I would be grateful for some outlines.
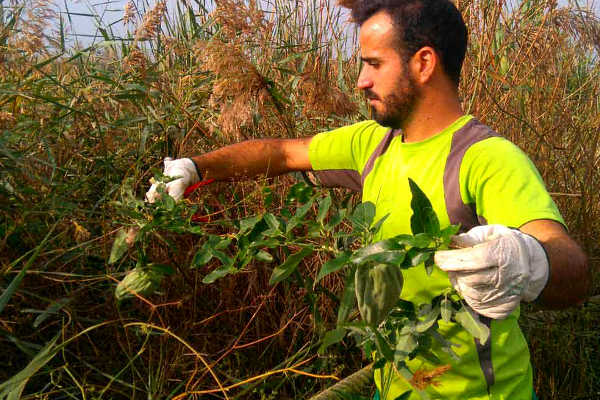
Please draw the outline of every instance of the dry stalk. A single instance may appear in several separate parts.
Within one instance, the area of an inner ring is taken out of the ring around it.
[[[129,23],[133,23],[136,17],[135,9],[135,5],[132,0],[130,0],[125,4],[123,14],[123,23],[124,25],[128,25]]]
[[[420,369],[415,372],[410,382],[411,385],[419,390],[425,390],[429,385],[436,387],[440,385],[440,382],[435,379],[439,377],[451,369],[451,365],[446,365],[431,369],[433,370]]]
[[[208,104],[219,113],[216,126],[228,136],[238,140],[248,138],[251,132],[258,130],[265,136],[276,135],[280,132],[290,131],[291,124],[283,112],[282,105],[274,99],[270,92],[271,85],[244,53],[243,46],[239,43],[226,43],[216,39],[210,41],[197,43],[194,49],[201,65],[215,74],[212,91]]]
[[[136,28],[135,35],[135,41],[146,40],[150,39],[156,36],[160,30],[163,17],[167,10],[167,6],[165,1],[158,1],[152,9],[145,14],[142,23]]]
[[[14,0],[10,2],[15,10],[22,9],[21,14],[18,19],[15,29],[18,33],[9,38],[8,45],[9,49],[25,52],[29,56],[36,54],[48,54],[46,31],[51,22],[55,20],[56,14],[53,8],[53,0],[28,0],[21,2]]]
[[[222,28],[222,32],[227,40],[234,40],[239,37],[253,38],[254,41],[265,43],[270,36],[273,23],[267,20],[264,13],[260,8],[256,0],[218,0],[216,8],[213,13],[213,18]]]

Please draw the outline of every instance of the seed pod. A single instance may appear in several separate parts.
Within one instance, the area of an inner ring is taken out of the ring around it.
[[[162,279],[163,275],[161,272],[153,270],[150,268],[144,268],[136,267],[128,273],[125,277],[117,286],[115,292],[115,296],[118,301],[134,296],[135,293],[143,296],[151,294],[158,288]]]
[[[355,278],[355,289],[360,313],[364,321],[372,326],[376,326],[383,321],[398,300],[402,290],[403,280],[402,274],[398,266],[385,264],[378,264],[374,266],[368,265],[361,265],[356,269]]]

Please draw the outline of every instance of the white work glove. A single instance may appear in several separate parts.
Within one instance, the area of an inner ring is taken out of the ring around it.
[[[182,197],[187,187],[196,183],[200,180],[195,163],[190,158],[174,159],[168,157],[164,159],[164,168],[163,175],[170,177],[175,177],[179,178],[166,183],[165,191],[176,200],[180,200]],[[147,201],[153,203],[160,197],[160,193],[157,190],[158,185],[163,183],[153,183],[145,196]]]
[[[521,300],[532,301],[536,299],[544,288],[549,278],[549,264],[547,256],[541,244],[533,237],[502,225],[485,225],[475,227],[466,233],[455,236],[452,241],[462,249],[439,251],[435,253],[435,262],[442,270],[446,271],[454,288],[460,293],[471,308],[479,314],[495,319],[504,319],[518,306]]]

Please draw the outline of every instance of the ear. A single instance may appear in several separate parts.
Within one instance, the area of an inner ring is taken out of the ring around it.
[[[431,80],[438,65],[440,60],[435,50],[431,46],[426,46],[419,49],[411,58],[409,65],[415,81],[421,84],[425,84]]]

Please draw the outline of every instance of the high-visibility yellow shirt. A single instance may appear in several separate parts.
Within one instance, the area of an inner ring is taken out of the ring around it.
[[[531,220],[548,219],[564,222],[539,173],[528,157],[514,144],[496,134],[488,127],[469,115],[465,115],[440,132],[423,141],[403,143],[401,132],[382,127],[373,121],[366,121],[316,135],[310,143],[309,156],[315,174],[325,186],[344,186],[361,192],[363,201],[370,201],[376,205],[376,221],[389,213],[375,240],[379,240],[410,232],[411,196],[408,181],[409,176],[428,196],[443,228],[451,224],[461,223],[463,231],[480,224],[498,224],[518,228]],[[433,352],[450,370],[438,378],[439,384],[425,389],[432,399],[457,399],[531,400],[532,396],[532,372],[527,344],[518,323],[519,309],[503,320],[480,319],[491,327],[491,339],[482,345],[456,323],[439,321],[440,332],[447,340],[460,346],[452,348],[460,358],[457,362],[439,347],[433,347]],[[427,303],[451,286],[446,273],[437,268],[429,276],[422,265],[403,271],[404,283],[401,298],[418,304]],[[376,383],[383,399],[394,399],[412,387],[387,367],[375,372]],[[430,370],[438,366],[418,356],[406,363],[412,372],[422,369]],[[421,399],[414,391],[411,400]],[[387,385],[386,376],[391,377]]]

